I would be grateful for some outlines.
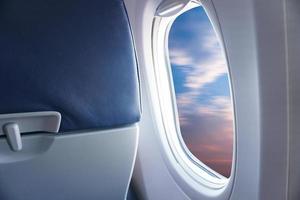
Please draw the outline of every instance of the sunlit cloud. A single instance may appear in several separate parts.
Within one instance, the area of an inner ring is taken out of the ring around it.
[[[213,169],[222,174],[228,176],[231,169],[232,152],[233,138],[233,126],[231,120],[226,120],[221,116],[216,115],[214,112],[209,114],[201,112],[200,114],[198,113],[187,115],[185,115],[187,122],[181,125],[181,129],[183,138],[191,152],[204,163]]]
[[[203,37],[205,42],[203,42],[203,48],[210,52],[214,55],[220,56],[221,46],[219,40],[219,38],[218,38],[213,30],[209,31],[207,31],[205,35]]]
[[[170,48],[170,59],[172,64],[182,68],[189,68],[185,85],[188,88],[198,90],[200,93],[200,89],[207,84],[214,82],[217,78],[227,73],[226,61],[223,54],[217,37],[214,32],[209,31],[205,31],[205,34],[197,34],[194,40],[199,42],[195,44],[197,47],[191,49],[198,49],[198,51],[193,51],[185,46],[183,46],[180,48]],[[197,56],[203,51],[207,53],[205,58]]]
[[[194,64],[193,58],[192,57],[188,55],[188,52],[182,49],[170,49],[169,55],[170,57],[171,62],[173,65],[182,66],[189,66]]]
[[[192,153],[203,162],[215,170],[227,176],[229,175],[231,166],[233,138],[233,108],[230,95],[230,91],[225,91],[226,95],[207,94],[206,88],[220,81],[220,77],[228,74],[227,69],[226,60],[224,56],[218,39],[206,15],[203,15],[204,10],[198,8],[198,13],[192,10],[191,16],[186,15],[175,21],[173,28],[176,24],[177,29],[171,29],[170,36],[169,53],[172,66],[183,80],[175,85],[175,91],[179,86],[181,90],[176,96],[180,125],[183,139]],[[194,20],[199,19],[198,24]]]
[[[223,118],[225,120],[232,121],[233,111],[232,107],[231,98],[228,96],[217,96],[213,98],[208,105],[204,106],[198,106],[198,111],[200,115],[207,115],[219,117]]]
[[[185,86],[191,89],[194,89],[199,91],[201,89],[207,84],[214,82],[217,78],[227,73],[226,65],[225,64],[223,59],[215,57],[217,58],[213,58],[207,62],[203,62],[199,64],[195,64],[195,70],[191,71],[186,80]]]

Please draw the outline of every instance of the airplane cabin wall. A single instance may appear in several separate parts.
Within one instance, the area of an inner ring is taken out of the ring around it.
[[[300,199],[300,190],[299,192],[300,184],[300,155],[300,134],[299,130],[300,108],[299,104],[300,100],[300,36],[300,28],[299,24],[300,20],[300,2],[297,0],[286,0],[287,28],[287,35],[288,49],[287,53],[288,57],[289,74],[289,91],[290,97],[289,101],[290,109],[289,108],[290,116],[290,136],[289,140],[290,144],[289,167],[289,200]]]
[[[141,76],[143,112],[140,125],[140,133],[138,153],[133,176],[133,183],[141,199],[158,200],[170,199],[177,200],[193,199],[208,200],[214,199],[225,200],[229,194],[231,200],[280,200],[288,198],[288,181],[290,199],[299,199],[297,177],[292,176],[300,174],[300,160],[297,156],[299,141],[296,116],[298,116],[297,102],[299,98],[297,85],[300,73],[298,65],[299,61],[299,42],[300,28],[295,28],[296,21],[299,17],[299,3],[295,0],[244,0],[240,1],[232,0],[207,0],[203,1],[209,15],[215,15],[213,22],[220,30],[227,56],[232,80],[236,122],[236,158],[234,162],[235,170],[231,177],[233,185],[217,194],[193,187],[177,173],[180,166],[173,163],[165,149],[160,125],[155,113],[158,99],[154,97],[152,92],[155,90],[153,61],[151,36],[153,19],[161,0],[125,0],[126,5],[134,36]],[[287,58],[287,47],[292,51]],[[289,141],[291,145],[291,152],[289,156]],[[289,131],[289,114],[291,127]],[[289,92],[293,94],[289,100]],[[287,30],[293,32],[287,35]],[[289,72],[286,66],[289,62]],[[290,175],[288,180],[289,168]]]

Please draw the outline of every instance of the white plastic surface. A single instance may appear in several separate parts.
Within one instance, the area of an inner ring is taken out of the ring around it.
[[[127,126],[127,127],[96,131],[83,131],[75,133],[61,134],[57,135],[53,134],[38,133],[22,136],[23,146],[22,151],[16,152],[11,151],[9,146],[4,138],[0,138],[0,199],[7,200],[98,200],[118,200],[125,199],[134,164],[137,147],[138,133],[138,125]]]
[[[223,200],[280,200],[287,199],[288,184],[288,144],[289,140],[288,113],[288,80],[286,55],[285,10],[285,1],[279,0],[244,0],[240,1],[234,0],[204,0],[209,15],[215,17],[211,20],[220,25],[219,34],[223,38],[228,57],[234,96],[236,123],[236,155],[235,166],[231,179],[232,187],[224,193],[214,197],[214,190],[201,190],[202,185],[193,188],[179,171],[180,165],[172,159],[172,155],[163,147],[168,145],[163,138],[165,133],[160,125],[161,121],[158,109],[159,104],[156,93],[155,78],[153,69],[152,39],[151,29],[156,11],[161,2],[160,0],[125,0],[131,23],[137,48],[143,91],[143,114],[140,125],[140,143],[134,177],[136,185],[142,199],[149,199],[162,200],[166,199],[179,200],[195,199],[204,200],[218,199]],[[293,148],[295,152],[290,158],[299,166],[299,136],[298,119],[294,118]],[[299,65],[296,61],[293,70],[293,91],[298,91],[299,84],[294,80],[299,80],[298,73]],[[293,97],[294,117],[298,115],[299,94]],[[293,184],[293,188],[299,188],[298,176],[289,183]],[[298,5],[289,1],[294,11],[300,9]],[[295,46],[292,50],[295,62],[299,57],[298,52],[294,52]],[[293,171],[299,175],[299,167],[292,167]],[[299,38],[299,34],[294,34],[293,39]],[[296,45],[298,40],[289,40]],[[299,22],[299,20],[294,24],[294,29]],[[297,189],[293,193],[299,193]],[[299,198],[289,198],[293,200]]]
[[[0,114],[0,136],[4,135],[3,128],[2,128],[5,124],[12,123],[18,124],[19,129],[20,133],[35,132],[46,132],[57,133],[59,130],[60,125],[61,121],[61,116],[59,112],[51,111],[46,111],[44,112],[36,112],[22,113],[4,114]]]
[[[10,146],[13,151],[18,151],[22,150],[22,143],[21,136],[18,124],[14,123],[8,123],[3,126],[3,130],[7,138],[7,140]]]

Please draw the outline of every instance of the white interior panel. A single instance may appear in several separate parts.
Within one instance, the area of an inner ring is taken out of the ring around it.
[[[236,200],[281,200],[287,198],[288,150],[288,81],[286,51],[285,1],[279,0],[245,0],[241,1],[231,0],[207,0],[203,1],[206,9],[214,24],[218,24],[218,34],[222,37],[228,60],[229,68],[231,74],[235,108],[236,134],[236,156],[234,162],[235,167],[229,182],[229,186],[222,191],[217,192],[207,189],[202,184],[194,185],[180,171],[181,166],[173,160],[167,146],[159,115],[158,98],[153,95],[159,87],[155,86],[155,77],[152,54],[152,26],[155,13],[160,1],[156,0],[125,0],[134,34],[140,67],[143,93],[143,113],[140,132],[140,140],[134,178],[141,199],[172,199],[176,200],[193,199],[207,200],[216,199],[225,200],[229,199]]]
[[[0,140],[0,187],[1,199],[10,200],[30,200],[34,199],[53,200],[80,200],[87,199],[91,200],[108,199],[125,199],[129,183],[131,178],[137,147],[138,133],[138,129],[137,125],[108,130],[81,132],[65,134],[54,134],[40,133],[22,136],[23,148],[20,152],[12,152],[4,136]]]

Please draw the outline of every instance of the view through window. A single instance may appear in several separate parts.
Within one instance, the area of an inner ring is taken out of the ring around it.
[[[196,7],[178,16],[172,26],[169,35],[169,52],[178,110],[181,133],[185,144],[193,155],[214,170],[224,176],[229,177],[232,163],[233,147],[233,107],[231,98],[226,59],[222,51],[220,43],[208,17],[202,7]]]

